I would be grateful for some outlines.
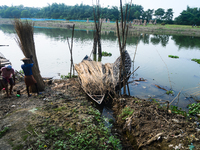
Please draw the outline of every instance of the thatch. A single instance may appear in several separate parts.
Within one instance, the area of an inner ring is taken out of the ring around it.
[[[32,69],[34,78],[35,78],[38,84],[38,87],[40,91],[44,90],[44,84],[42,78],[40,74],[40,72],[37,60],[35,48],[33,33],[33,24],[32,22],[28,22],[27,20],[23,22],[21,20],[15,19],[14,24],[15,30],[17,34],[16,41],[23,53],[25,57],[29,58],[32,54],[34,62],[34,65]],[[34,87],[31,88],[34,89]]]
[[[76,70],[81,81],[82,86],[86,92],[87,92],[92,95],[102,95],[106,93],[108,91],[115,91],[116,86],[120,83],[121,83],[121,80],[119,80],[119,67],[121,59],[121,57],[118,57],[114,63],[106,63],[105,65],[100,62],[97,62],[89,60],[84,60],[80,63],[79,64],[75,64],[75,70]],[[130,71],[131,67],[131,59],[127,51],[125,51],[125,70],[127,75]]]
[[[114,90],[118,80],[117,81],[113,74],[113,64],[108,63],[104,65],[100,62],[98,62],[85,60],[78,64],[75,64],[75,69],[77,72],[81,81],[82,86],[85,90],[87,92],[92,95],[101,95],[105,94],[106,91],[110,91]]]

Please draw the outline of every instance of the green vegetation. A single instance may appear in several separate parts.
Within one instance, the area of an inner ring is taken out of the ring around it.
[[[166,92],[167,95],[172,94],[173,94],[173,91],[171,90],[167,91]]]
[[[170,108],[170,110],[173,112],[171,113],[180,114],[186,117],[187,115],[186,111],[182,111],[182,109],[177,107],[178,106],[175,106],[171,105]]]
[[[168,57],[173,58],[180,58],[178,56],[170,55],[168,55]]]
[[[70,73],[67,74],[69,75],[61,75],[61,79],[66,79],[70,78]],[[79,76],[75,75],[72,75],[72,78],[77,78]]]
[[[199,17],[200,13],[200,9],[196,8],[198,7],[192,8],[191,9],[188,5],[187,7],[187,10],[183,10],[177,18],[175,18],[175,22],[178,24],[183,25],[189,25],[191,26],[197,24],[195,25],[200,25],[200,19]]]
[[[188,105],[189,111],[188,113],[191,115],[193,115],[200,114],[200,103],[195,103]]]
[[[34,145],[32,144],[32,148],[30,148],[30,150],[35,149],[40,150],[53,149],[57,150],[72,149],[106,149],[113,149],[118,150],[122,149],[122,147],[119,139],[112,135],[111,134],[111,129],[105,127],[103,118],[101,117],[101,113],[96,109],[90,106],[89,106],[86,113],[90,115],[90,117],[84,118],[83,118],[81,123],[79,124],[73,125],[72,127],[66,128],[59,127],[51,124],[52,120],[50,119],[46,119],[43,124],[40,125],[41,129],[42,127],[42,132],[35,133],[35,127],[32,125],[30,125],[26,128],[22,137],[25,143],[35,143]],[[65,108],[63,107],[61,107],[53,110],[57,111],[64,110]],[[20,148],[21,145],[18,145],[15,149]],[[73,113],[76,113],[76,110],[74,109]],[[76,127],[79,126],[78,128]],[[32,136],[30,137],[27,136]]]
[[[93,21],[93,10],[93,6],[85,5],[83,4],[72,6],[65,5],[64,3],[60,4],[54,3],[45,7],[41,8],[24,7],[23,5],[16,6],[12,6],[10,7],[5,5],[1,6],[0,7],[0,16],[3,18],[49,18],[57,19],[78,20],[85,20],[88,18]],[[160,8],[156,10],[155,11],[155,15],[153,9],[149,9],[145,12],[144,9],[141,5],[132,4],[130,8],[130,6],[130,4],[124,4],[123,8],[127,6],[125,5],[129,5],[128,10],[130,9],[130,13],[129,18],[128,20],[139,19],[144,19],[148,21],[152,19],[154,15],[158,20],[163,20],[166,22],[172,21],[173,15],[172,9],[168,9],[165,13],[164,9]],[[101,17],[102,18],[108,18],[112,21],[120,20],[120,12],[118,7],[116,6],[111,6],[113,7],[106,6],[108,7],[100,7]]]
[[[24,74],[23,70],[19,70],[19,73]]]
[[[134,110],[133,111],[130,107],[126,107],[122,109],[122,113],[118,116],[123,118],[121,119],[124,120],[131,115],[132,115]]]
[[[10,128],[6,127],[1,131],[0,132],[0,138],[2,138],[9,129]]]
[[[198,62],[196,63],[200,64],[200,59],[190,59],[193,61]]]
[[[112,56],[112,54],[104,51],[102,52],[102,56]]]

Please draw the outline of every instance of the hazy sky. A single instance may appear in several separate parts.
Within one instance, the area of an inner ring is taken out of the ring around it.
[[[154,9],[155,10],[159,8],[161,8],[165,9],[165,12],[168,8],[172,8],[174,13],[174,17],[176,17],[184,10],[186,10],[187,6],[187,5],[193,8],[193,7],[197,7],[200,8],[200,0],[133,0],[133,3],[139,5],[143,6],[144,10],[150,9]],[[22,4],[22,5],[30,7],[43,7],[48,5],[48,3],[51,4],[56,2],[57,3],[64,3],[67,5],[71,5],[80,4],[82,3],[86,5],[92,5],[92,0],[1,0],[0,5],[5,5],[9,6],[14,5],[14,6]],[[99,0],[102,7],[113,6],[119,6],[120,2],[120,0]],[[125,2],[129,2],[132,0],[122,0],[123,5]],[[94,3],[96,3],[96,0],[93,0]]]

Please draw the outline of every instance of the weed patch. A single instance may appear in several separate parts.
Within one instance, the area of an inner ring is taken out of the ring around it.
[[[193,61],[198,62],[196,63],[200,64],[200,59],[190,59]]]
[[[189,111],[188,113],[191,115],[193,115],[200,114],[200,103],[195,103],[188,105]]]
[[[112,54],[104,51],[102,52],[102,56],[112,56]]]
[[[1,131],[0,132],[0,138],[2,138],[6,133],[9,129],[10,128],[6,127]]]
[[[123,118],[121,119],[124,120],[131,115],[132,115],[134,110],[130,110],[132,109],[129,107],[124,107],[126,108],[122,109],[122,113],[118,116]]]
[[[187,115],[186,111],[182,111],[182,109],[177,107],[178,106],[175,106],[171,105],[170,108],[170,110],[173,112],[171,113],[180,114],[186,117]]]
[[[179,56],[169,55],[168,56],[168,57],[173,58],[179,58]]]

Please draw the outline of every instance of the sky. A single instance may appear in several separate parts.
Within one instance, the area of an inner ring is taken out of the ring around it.
[[[200,0],[133,0],[132,2],[135,4],[143,6],[143,7],[145,11],[148,9],[152,9],[157,10],[155,9],[161,8],[165,9],[166,12],[168,10],[166,9],[172,8],[174,13],[174,17],[175,17],[179,16],[182,11],[187,9],[187,5],[188,6],[192,8],[196,7],[200,8]],[[92,5],[92,1],[95,5],[96,1],[97,0],[1,0],[0,5],[0,6],[4,5],[11,6],[17,6],[22,4],[25,7],[44,7],[49,5],[47,4],[58,3],[64,3],[64,4],[73,6],[74,5],[84,3],[82,4],[88,5]],[[118,8],[120,4],[120,0],[99,0],[100,3],[102,7],[113,6],[118,6]],[[131,0],[122,0],[122,2],[123,4],[128,3],[130,3]]]

